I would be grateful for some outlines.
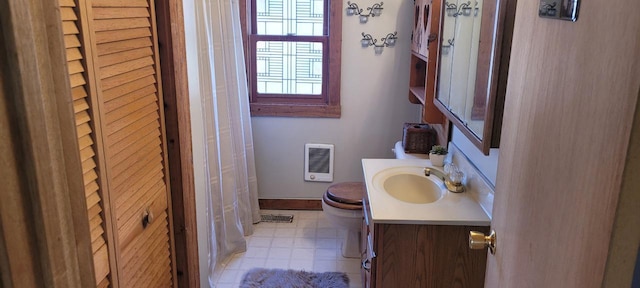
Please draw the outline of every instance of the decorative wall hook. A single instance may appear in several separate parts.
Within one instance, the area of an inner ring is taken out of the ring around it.
[[[362,35],[361,44],[364,49],[365,48],[370,46],[374,46],[375,54],[382,54],[384,47],[394,47],[397,40],[397,31],[392,33],[388,33],[385,37],[379,39],[379,41],[373,38],[370,34],[366,34],[362,31]]]
[[[455,3],[451,3],[445,2],[447,16],[456,17],[460,15],[466,16],[470,16],[472,11],[471,2],[469,1],[465,3],[463,3],[458,7]],[[476,9],[476,13],[477,15],[477,11]],[[476,4],[477,6],[477,1]]]
[[[442,53],[446,55],[447,54],[450,52],[452,46],[453,48],[455,39],[448,39],[447,41],[448,45],[442,45]]]
[[[546,16],[553,16],[555,17],[557,13],[556,4],[556,2],[551,2],[553,3],[545,3],[540,7],[539,14]]]
[[[357,4],[349,1],[348,0],[347,5],[346,12],[348,16],[359,15],[360,23],[366,23],[370,17],[380,16],[382,12],[382,8],[383,2],[376,3],[370,7],[367,7],[367,14],[363,14],[363,9],[359,8]]]

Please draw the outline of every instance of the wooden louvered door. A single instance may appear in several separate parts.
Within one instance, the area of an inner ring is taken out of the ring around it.
[[[158,54],[154,4],[151,0],[58,0],[61,2],[71,86],[73,91],[79,140],[87,189],[87,201],[94,245],[97,286],[138,287],[175,287],[175,267],[167,165],[160,69]]]
[[[80,9],[78,2],[73,0],[60,0],[62,23],[70,83],[72,94],[78,140],[82,164],[87,210],[90,226],[96,283],[96,287],[108,287],[112,278],[111,272],[109,255],[114,249],[112,243],[107,241],[112,227],[104,220],[110,218],[108,199],[105,194],[104,175],[104,166],[98,166],[104,162],[100,157],[101,146],[100,129],[97,114],[95,92],[94,85],[90,82],[92,63],[91,54],[86,45],[81,34]]]
[[[88,11],[92,43],[94,48],[95,70],[102,124],[108,184],[112,211],[119,285],[125,287],[171,287],[175,279],[173,267],[170,219],[167,190],[168,185],[166,151],[164,140],[164,127],[159,67],[153,2],[145,0],[93,0]]]

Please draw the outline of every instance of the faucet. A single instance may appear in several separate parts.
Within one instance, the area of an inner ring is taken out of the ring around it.
[[[460,193],[465,191],[465,186],[461,183],[462,177],[456,177],[456,180],[454,181],[446,174],[438,170],[425,167],[424,169],[424,173],[427,177],[431,175],[432,174],[443,181],[447,189],[452,192],[456,193]]]

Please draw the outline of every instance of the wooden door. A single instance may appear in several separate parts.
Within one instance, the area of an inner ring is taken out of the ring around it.
[[[125,1],[115,0],[92,0],[88,6],[88,18],[94,54],[98,104],[100,108],[107,181],[112,212],[112,220],[119,285],[125,287],[170,287],[175,280],[172,256],[171,225],[169,205],[166,148],[164,141],[164,124],[158,53],[154,3],[148,0]]]
[[[638,155],[627,155],[627,151],[639,151],[629,139],[638,139],[638,120],[633,126],[633,119],[640,117],[637,104],[640,88],[640,19],[630,7],[637,4],[635,0],[621,0],[605,4],[594,1],[581,1],[578,22],[544,19],[537,17],[538,1],[518,1],[507,90],[492,224],[497,234],[497,253],[488,257],[485,287],[602,287],[607,262],[612,260],[609,253],[616,213],[621,213],[618,198],[629,192],[629,188],[639,183],[627,168],[638,163]],[[623,266],[633,266],[638,243],[634,245],[630,263]],[[639,229],[634,226],[620,229]]]
[[[154,6],[153,0],[60,0],[69,72],[69,80],[72,88],[80,153],[82,158],[87,203],[92,235],[96,281],[98,287],[114,286],[127,287],[164,287],[175,286],[176,276],[173,245],[169,187],[160,68]]]
[[[104,160],[102,148],[99,117],[95,87],[93,81],[93,62],[89,41],[82,41],[86,36],[81,35],[81,31],[88,31],[87,23],[80,21],[85,3],[75,0],[59,0],[66,55],[67,65],[75,115],[75,120],[82,167],[88,218],[90,226],[96,285],[98,287],[108,287],[115,274],[111,273],[111,267],[115,267],[115,261],[108,256],[113,256],[114,248],[112,241],[108,241],[108,235],[112,235],[110,222],[105,220],[111,217],[109,206],[108,197],[105,197]]]

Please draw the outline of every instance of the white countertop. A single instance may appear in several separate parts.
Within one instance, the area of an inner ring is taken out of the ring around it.
[[[390,168],[407,167],[414,171],[421,171],[425,167],[433,167],[428,159],[363,159],[362,161],[371,214],[371,220],[375,223],[400,224],[459,225],[489,226],[491,221],[481,207],[468,192],[459,193],[445,192],[443,196],[435,202],[423,204],[416,204],[402,201],[393,197],[381,188],[379,184],[374,184],[373,179],[378,173]],[[432,179],[442,182],[436,177],[432,175]],[[442,171],[442,166],[434,168]]]

